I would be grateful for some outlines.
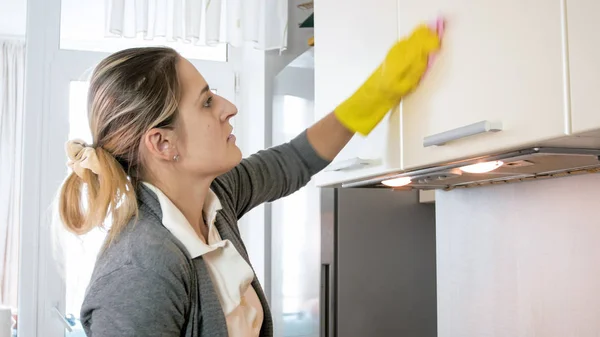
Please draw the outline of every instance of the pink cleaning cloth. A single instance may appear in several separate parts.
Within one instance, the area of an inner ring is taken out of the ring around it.
[[[430,29],[436,32],[441,41],[443,37],[445,26],[445,22],[443,18],[438,18],[437,20],[429,24]],[[429,55],[427,68],[426,72],[429,70],[433,63],[435,59],[436,55],[435,53]]]

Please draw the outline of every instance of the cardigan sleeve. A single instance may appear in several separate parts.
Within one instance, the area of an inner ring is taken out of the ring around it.
[[[289,142],[261,151],[245,159],[231,171],[218,178],[216,182],[225,192],[230,199],[238,219],[253,208],[265,202],[271,202],[295,192],[307,184],[313,175],[317,173],[327,166],[329,162],[318,155],[308,140],[306,130]]]

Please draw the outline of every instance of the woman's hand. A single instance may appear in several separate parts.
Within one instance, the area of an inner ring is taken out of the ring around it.
[[[393,107],[399,103],[402,98],[416,87],[431,64],[433,56],[440,46],[440,40],[443,30],[443,21],[439,20],[430,28],[424,25],[417,27],[409,37],[396,43],[388,53],[384,61],[354,95],[337,107],[335,111],[329,114],[307,130],[307,135],[309,142],[321,157],[329,161],[333,160],[350,140],[356,132],[366,135],[374,128]]]
[[[348,99],[337,107],[334,113],[342,124],[351,131],[367,135],[383,118],[391,108],[398,104],[403,97],[416,88],[429,66],[433,56],[440,47],[443,21],[438,20],[436,27],[431,28],[425,24],[416,28],[410,36],[397,42],[389,51],[384,61],[358,90]]]

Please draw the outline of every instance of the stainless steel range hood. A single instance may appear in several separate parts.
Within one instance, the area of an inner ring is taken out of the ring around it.
[[[411,184],[400,188],[429,189],[444,189],[465,188],[496,184],[502,184],[570,175],[600,172],[600,150],[583,148],[545,147],[533,147],[524,149],[453,162],[431,167],[393,174],[388,174],[365,180],[345,183],[341,187],[374,187],[391,188],[382,184],[384,180],[406,177],[411,177]],[[465,166],[487,161],[502,161],[503,165],[495,170],[485,173],[469,173],[459,169]]]

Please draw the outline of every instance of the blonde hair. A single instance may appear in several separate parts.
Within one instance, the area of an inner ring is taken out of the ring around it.
[[[176,69],[180,56],[174,49],[158,47],[148,47],[123,50],[108,56],[93,70],[88,95],[88,112],[93,143],[87,146],[94,148],[99,168],[97,174],[91,170],[83,170],[79,175],[75,172],[70,174],[61,188],[59,199],[59,213],[62,222],[69,231],[79,235],[84,234],[97,227],[104,227],[106,221],[110,216],[111,224],[107,242],[114,240],[132,218],[137,215],[138,209],[136,190],[144,174],[140,148],[143,135],[152,128],[171,128],[175,120],[180,96],[180,87]]]

